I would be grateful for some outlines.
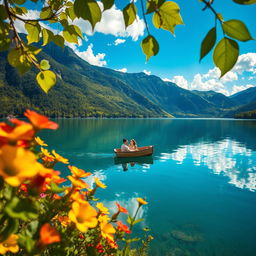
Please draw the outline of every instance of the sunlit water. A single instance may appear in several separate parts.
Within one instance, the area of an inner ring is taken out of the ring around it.
[[[256,256],[256,122],[239,120],[179,119],[126,119],[110,120],[102,119],[96,120],[92,119],[86,120],[74,119],[70,120],[57,120],[61,128],[55,132],[51,131],[43,132],[42,137],[50,142],[50,147],[70,159],[72,164],[91,172],[102,180],[108,185],[108,189],[99,191],[98,196],[114,212],[116,200],[133,213],[136,207],[136,197],[145,197],[150,203],[138,214],[146,220],[138,228],[149,226],[152,234],[155,238],[151,245],[151,255],[186,256],[190,255],[229,256]],[[153,157],[143,158],[131,163],[120,163],[114,159],[113,148],[120,146],[123,137],[135,138],[139,145],[155,145],[155,151]],[[87,182],[92,184],[92,177]],[[64,169],[59,167],[65,176]]]

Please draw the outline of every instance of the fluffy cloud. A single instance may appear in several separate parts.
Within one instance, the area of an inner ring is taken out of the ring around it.
[[[115,69],[116,71],[126,73],[127,72],[127,68],[123,68],[119,69]]]
[[[93,65],[100,66],[105,66],[107,63],[105,59],[104,61],[105,56],[105,53],[100,53],[94,54],[93,49],[93,44],[90,44],[87,49],[86,51],[79,51],[78,49],[74,49],[75,53],[80,57],[85,60],[89,63]]]
[[[172,80],[169,81],[172,82],[176,84],[182,88],[186,89],[190,89],[188,87],[188,82],[183,76],[177,75],[179,76],[174,76]]]
[[[239,73],[237,74],[242,74],[244,72],[250,72],[254,74],[256,73],[256,53],[247,53],[239,56],[238,61],[235,66],[234,65],[233,71]]]
[[[93,35],[94,32],[98,32],[105,34],[108,34],[113,35],[117,37],[119,36],[124,37],[131,37],[133,41],[137,41],[139,37],[139,36],[143,36],[145,28],[145,24],[144,21],[137,16],[135,22],[126,29],[125,28],[122,11],[118,9],[114,4],[112,8],[107,10],[102,13],[102,18],[100,22],[96,24],[94,31],[92,31],[91,26],[88,21],[85,21],[81,19],[75,19],[74,24],[78,25],[82,30],[82,32],[88,35]],[[103,8],[101,2],[98,2],[101,8]]]
[[[114,45],[117,46],[117,45],[125,43],[127,41],[125,39],[121,39],[119,38],[114,41]]]
[[[151,71],[145,70],[144,68],[143,72],[147,75],[151,75]]]

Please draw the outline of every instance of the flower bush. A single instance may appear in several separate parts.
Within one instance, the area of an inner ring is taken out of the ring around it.
[[[54,169],[57,163],[69,164],[69,160],[63,157],[54,150],[50,151],[45,147],[49,146],[36,134],[43,129],[57,129],[59,125],[48,118],[28,109],[24,114],[27,118],[28,122],[12,119],[7,123],[0,123],[0,255],[15,255],[118,255],[122,256],[135,255],[146,255],[149,243],[152,237],[145,232],[145,239],[131,238],[133,226],[144,219],[137,219],[138,210],[147,202],[141,198],[137,198],[138,206],[134,216],[130,216],[126,209],[116,202],[116,212],[111,216],[108,208],[94,197],[97,189],[104,189],[108,187],[96,177],[93,189],[86,182],[86,177],[93,175],[75,166],[67,165],[70,172],[66,179],[60,176],[60,172]],[[121,214],[127,214],[127,225],[118,220]],[[130,243],[141,240],[139,248],[132,248]],[[61,185],[69,179],[71,186]]]

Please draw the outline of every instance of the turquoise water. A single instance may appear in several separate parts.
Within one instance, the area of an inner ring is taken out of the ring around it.
[[[151,255],[168,256],[206,255],[213,256],[252,256],[256,255],[256,125],[256,121],[236,120],[190,119],[90,119],[86,120],[73,119],[69,120],[57,120],[61,128],[57,131],[47,131],[42,135],[57,152],[70,159],[72,164],[91,172],[108,185],[108,189],[99,191],[98,195],[106,205],[115,212],[115,201],[128,208],[129,212],[134,212],[136,205],[136,197],[144,197],[150,202],[139,214],[146,219],[139,228],[146,226],[151,227],[151,233],[155,238],[151,245]],[[155,151],[152,158],[148,157],[131,163],[114,162],[113,148],[120,146],[122,137],[135,138],[139,145],[155,145]],[[65,176],[65,171],[60,167]],[[92,184],[92,179],[87,181]]]

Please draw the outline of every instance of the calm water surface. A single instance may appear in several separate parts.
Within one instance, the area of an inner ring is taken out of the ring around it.
[[[140,213],[145,219],[141,226],[149,226],[152,234],[155,238],[151,245],[151,255],[158,256],[192,256],[197,255],[222,256],[256,256],[256,122],[239,120],[180,119],[124,119],[112,120],[100,119],[96,120],[92,119],[86,120],[74,119],[70,120],[57,120],[61,127],[57,132],[47,131],[41,136],[49,141],[50,146],[71,160],[72,164],[91,172],[102,180],[108,185],[108,189],[99,191],[98,195],[104,203],[114,212],[116,200],[132,212],[136,209],[136,197],[144,197],[150,202]],[[145,158],[138,162],[126,163],[114,162],[113,148],[120,146],[122,137],[135,138],[139,145],[155,145],[154,156]],[[92,179],[87,181],[92,184]]]

